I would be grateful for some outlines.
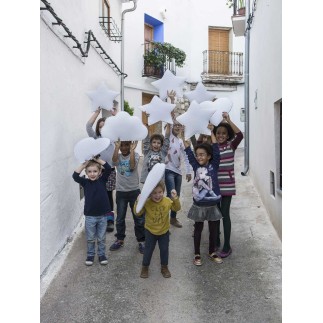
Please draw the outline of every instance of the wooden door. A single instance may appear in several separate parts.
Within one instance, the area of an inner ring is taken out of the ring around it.
[[[229,30],[219,29],[209,27],[209,40],[208,71],[210,73],[218,74],[222,74],[226,75],[229,74]]]

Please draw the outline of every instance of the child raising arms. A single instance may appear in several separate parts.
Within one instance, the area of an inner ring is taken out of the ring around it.
[[[152,255],[156,245],[157,240],[158,242],[160,251],[161,271],[164,278],[168,278],[172,276],[168,268],[169,246],[169,229],[170,225],[169,220],[169,211],[171,210],[176,212],[179,211],[181,207],[179,199],[176,191],[172,190],[171,195],[171,199],[167,197],[164,197],[165,185],[163,181],[160,181],[151,193],[149,198],[140,212],[136,213],[136,208],[138,201],[139,195],[134,207],[134,211],[139,217],[145,213],[145,247],[142,264],[142,268],[140,276],[142,278],[148,278],[148,271]]]
[[[234,157],[235,151],[243,138],[243,134],[240,130],[231,120],[228,113],[223,112],[223,121],[218,126],[213,129],[213,132],[219,145],[220,155],[220,163],[218,173],[218,179],[222,198],[220,204],[220,208],[223,218],[224,244],[222,250],[219,254],[222,258],[228,257],[232,253],[232,249],[230,245],[231,226],[230,213],[230,207],[232,196],[236,194],[234,170]]]
[[[194,183],[192,191],[193,199],[193,204],[188,213],[188,218],[189,218],[195,221],[194,228],[194,245],[195,253],[193,263],[198,266],[202,264],[201,260],[200,251],[201,234],[203,229],[204,221],[208,221],[209,231],[209,258],[216,263],[223,263],[222,259],[215,253],[215,243],[217,239],[219,223],[222,216],[220,211],[217,206],[221,198],[217,175],[220,158],[219,148],[214,133],[211,134],[212,145],[205,143],[200,144],[195,147],[195,157],[190,147],[190,141],[185,141],[185,151],[188,157],[190,163],[194,171]]]
[[[94,160],[87,161],[82,164],[74,171],[73,176],[74,181],[78,183],[83,187],[85,200],[84,206],[85,224],[85,230],[87,242],[87,256],[85,264],[89,266],[93,264],[95,253],[95,241],[97,241],[97,252],[100,264],[105,266],[108,262],[105,253],[106,245],[105,241],[106,235],[106,227],[107,225],[106,214],[112,210],[106,192],[106,183],[111,172],[111,168],[109,164],[101,159],[92,159]],[[81,177],[80,174],[84,170],[88,178]],[[102,165],[104,169],[102,170]]]

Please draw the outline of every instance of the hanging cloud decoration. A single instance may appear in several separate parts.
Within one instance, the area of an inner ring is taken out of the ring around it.
[[[176,105],[177,104],[173,104],[167,103],[161,100],[158,96],[154,96],[150,103],[139,107],[139,109],[148,114],[148,125],[151,125],[159,121],[163,121],[168,123],[173,124],[173,120],[171,114]]]
[[[99,107],[106,110],[112,110],[113,106],[113,101],[119,94],[118,92],[110,90],[106,85],[104,81],[102,81],[100,85],[97,89],[93,91],[89,91],[86,93],[90,99],[92,105],[91,110],[92,112],[96,111]]]
[[[225,112],[229,113],[231,111],[233,104],[233,103],[229,98],[223,97],[224,98],[219,98],[214,102],[216,107],[216,111],[212,116],[210,119],[210,123],[211,123],[215,126],[216,126],[223,120],[222,113]]]
[[[211,101],[216,97],[215,94],[212,93],[206,90],[206,87],[200,82],[199,82],[196,87],[195,90],[184,93],[184,97],[188,99],[191,103],[194,99],[197,103],[200,103],[204,101]]]
[[[177,97],[181,97],[182,95],[182,88],[186,79],[186,77],[182,77],[176,76],[171,72],[168,70],[166,70],[162,78],[158,80],[151,83],[153,86],[159,90],[159,96],[161,100],[165,100],[167,97],[167,91],[172,91],[173,89],[176,93]]]
[[[149,172],[142,189],[141,192],[138,202],[136,206],[136,211],[137,213],[141,211],[146,201],[149,197],[151,193],[159,182],[163,177],[165,172],[165,164],[163,163],[158,163],[153,166],[153,167],[150,172]]]
[[[110,144],[110,139],[106,138],[99,138],[95,139],[91,137],[87,138],[85,138],[77,142],[75,146],[74,147],[74,154],[77,160],[81,163],[83,163],[88,160],[99,154],[107,148]]]
[[[113,141],[121,140],[122,141],[135,141],[144,139],[147,135],[148,131],[146,127],[139,118],[135,116],[130,116],[126,111],[120,111],[114,116],[109,117],[105,122],[104,126],[101,129],[101,133],[102,137],[108,138]]]
[[[190,105],[187,111],[181,115],[176,118],[178,122],[185,126],[184,135],[186,140],[197,133],[202,134],[210,135],[211,133],[210,129],[208,129],[209,120],[216,110],[215,106],[215,102],[207,101],[200,103],[200,104],[193,100]]]

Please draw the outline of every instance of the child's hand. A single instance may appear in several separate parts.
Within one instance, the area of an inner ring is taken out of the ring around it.
[[[223,112],[222,115],[223,119],[227,122],[231,121],[230,120],[229,114],[227,112]]]
[[[118,139],[115,143],[115,149],[119,150],[121,145],[121,142],[119,137]]]
[[[130,150],[133,151],[134,151],[137,145],[138,141],[133,141],[132,143],[131,141]]]
[[[209,123],[207,127],[210,131],[211,129],[211,133],[213,131],[214,127],[214,125],[210,123]]]
[[[137,197],[137,203],[139,200],[141,195],[140,193]]]
[[[188,140],[185,140],[184,143],[185,148],[186,148],[191,146],[191,142],[188,138]]]
[[[167,96],[171,99],[171,103],[174,103],[176,94],[177,93],[173,90],[170,91],[170,93],[167,89]]]
[[[175,189],[171,190],[171,195],[172,199],[176,199],[178,197],[177,193]]]

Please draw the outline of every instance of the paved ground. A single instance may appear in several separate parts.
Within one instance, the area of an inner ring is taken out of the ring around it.
[[[127,322],[136,323],[206,322],[245,323],[282,322],[281,292],[281,242],[269,221],[267,213],[252,184],[249,176],[244,177],[239,174],[243,169],[243,149],[238,149],[236,157],[237,196],[233,198],[231,206],[233,254],[224,260],[223,264],[215,264],[207,259],[208,244],[207,225],[203,230],[201,247],[203,264],[200,268],[192,264],[193,253],[192,222],[185,217],[191,204],[191,183],[183,183],[181,200],[183,205],[178,217],[183,222],[183,229],[171,227],[169,268],[173,276],[166,280],[160,273],[158,245],[155,250],[148,279],[139,278],[142,255],[138,253],[137,243],[134,236],[132,216],[127,213],[127,235],[124,248],[115,252],[107,251],[109,262],[107,266],[102,266],[97,262],[91,267],[87,267],[83,264],[86,257],[86,247],[84,231],[76,240],[61,269],[51,283],[41,301],[40,316],[40,323],[104,322],[119,323]],[[114,234],[107,233],[107,247],[114,241]]]

